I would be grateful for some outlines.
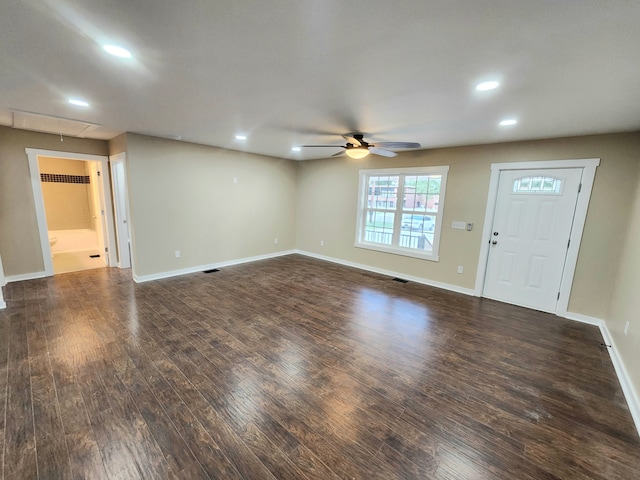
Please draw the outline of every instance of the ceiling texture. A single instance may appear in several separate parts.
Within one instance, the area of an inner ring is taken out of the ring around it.
[[[420,142],[425,149],[597,133],[640,130],[640,1],[634,0],[322,0],[25,0],[4,2],[0,10],[0,124],[107,140],[123,132],[140,133],[290,159],[326,158],[340,149],[308,148],[293,153],[292,147],[304,144],[344,145],[341,134],[363,132],[369,141]],[[134,57],[125,60],[110,55],[101,48],[108,43],[128,48]],[[482,93],[474,88],[484,80],[499,80],[499,88]],[[87,108],[68,104],[68,98],[81,98],[90,104]],[[516,126],[502,127],[497,124],[506,117],[518,119]],[[239,133],[249,137],[244,142],[234,139]]]

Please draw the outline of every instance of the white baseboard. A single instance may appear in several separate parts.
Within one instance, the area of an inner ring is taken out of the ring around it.
[[[348,261],[333,257],[330,257],[302,250],[296,250],[295,253],[314,258],[338,264],[393,277],[396,277],[408,280],[413,282],[435,287],[459,293],[475,296],[474,290],[445,283],[434,281],[420,277],[408,275],[402,273],[378,268],[363,264]]]
[[[200,272],[211,269],[224,267],[246,263],[278,257],[297,253],[293,250],[289,250],[274,253],[225,261],[204,265],[195,266],[177,270],[169,271],[146,275],[139,276],[134,274],[133,277],[134,282],[139,283],[173,277],[188,274]]]
[[[604,320],[598,318],[576,313],[571,312],[567,312],[564,314],[558,316],[572,320],[600,327],[604,324]]]
[[[609,346],[607,348],[613,365],[635,425],[640,436],[640,399],[630,380],[630,377],[623,362],[620,357],[614,341],[611,336],[605,321],[601,319],[571,312],[568,312],[563,316],[568,319],[597,326],[599,327],[604,343]]]
[[[40,271],[42,272],[37,272],[7,276],[5,278],[6,282],[8,283],[20,281],[36,279],[43,278],[48,276],[45,271]]]
[[[630,380],[630,377],[623,362],[618,354],[618,351],[605,322],[601,322],[600,329],[605,344],[610,345],[607,349],[608,351],[618,378],[638,433],[640,436],[640,399]]]

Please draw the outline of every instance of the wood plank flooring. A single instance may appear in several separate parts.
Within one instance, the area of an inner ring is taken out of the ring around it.
[[[550,315],[389,278],[296,255],[142,284],[133,284],[128,270],[101,269],[6,285],[7,310],[0,311],[0,443],[2,479],[311,479],[640,479],[640,441],[598,329]]]

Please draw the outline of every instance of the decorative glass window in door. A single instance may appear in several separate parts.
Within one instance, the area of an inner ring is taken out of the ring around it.
[[[564,183],[562,179],[553,177],[533,176],[526,177],[522,177],[515,180],[514,179],[512,193],[517,194],[536,194],[559,195],[562,193],[563,183]]]

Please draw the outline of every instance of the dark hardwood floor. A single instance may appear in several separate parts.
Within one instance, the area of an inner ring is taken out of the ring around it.
[[[403,284],[386,277],[294,255],[285,257],[137,285],[128,270],[101,269],[6,285],[7,309],[0,312],[0,445],[3,479],[107,478],[112,479],[397,479],[640,479],[640,441],[598,329],[546,314],[411,283]]]

